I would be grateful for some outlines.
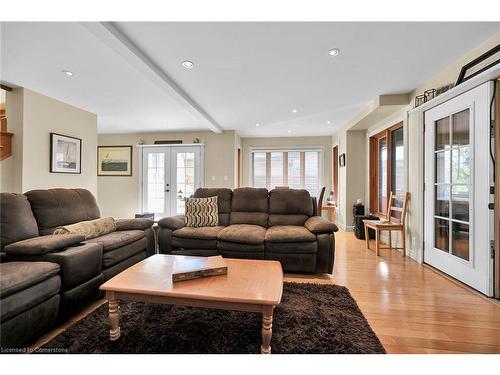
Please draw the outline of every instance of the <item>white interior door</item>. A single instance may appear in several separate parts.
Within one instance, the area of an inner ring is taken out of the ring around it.
[[[171,147],[171,178],[170,178],[172,189],[170,196],[170,216],[175,215],[184,214],[185,210],[185,199],[191,196],[197,188],[202,187],[202,149],[198,146],[185,146],[181,147]]]
[[[489,131],[491,83],[487,83],[430,110],[425,113],[425,206],[424,261],[429,264],[489,296],[492,295],[493,284],[492,280],[493,264],[490,254],[490,241],[493,237],[492,212],[488,207],[490,200],[489,188],[492,183],[491,163],[488,150],[490,140]]]
[[[193,194],[196,189],[202,186],[203,176],[203,149],[201,145],[191,146],[149,146],[142,147],[142,173],[141,198],[142,212],[154,213],[156,221],[163,217],[184,214],[185,199]]]

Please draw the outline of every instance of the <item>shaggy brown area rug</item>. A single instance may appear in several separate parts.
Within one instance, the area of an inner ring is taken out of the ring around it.
[[[121,337],[115,343],[109,340],[109,330],[106,303],[43,346],[42,350],[54,348],[70,353],[259,353],[261,342],[261,315],[254,313],[225,311],[221,310],[184,307],[136,302],[120,302],[121,316]],[[385,353],[384,349],[347,289],[341,286],[294,283],[284,283],[282,300],[274,313],[271,347],[274,354],[283,353]]]

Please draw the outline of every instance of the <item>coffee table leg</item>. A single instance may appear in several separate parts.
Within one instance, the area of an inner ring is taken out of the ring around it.
[[[110,340],[113,341],[119,339],[121,333],[119,325],[119,315],[118,302],[115,298],[114,293],[107,293],[108,305],[109,313],[110,327],[111,325],[110,334]]]
[[[270,344],[272,333],[272,328],[273,312],[274,306],[263,306],[262,314],[262,339],[261,354],[271,354],[271,348]]]

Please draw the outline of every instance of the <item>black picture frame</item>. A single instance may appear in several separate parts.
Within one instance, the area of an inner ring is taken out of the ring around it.
[[[50,156],[49,173],[75,174],[81,174],[81,166],[82,144],[82,139],[79,138],[52,132],[50,134]],[[57,141],[62,140],[69,142],[74,142],[76,148],[75,153],[75,169],[63,166],[58,166],[55,156],[57,152]]]
[[[341,167],[345,167],[345,153],[342,153],[339,157],[339,166]]]
[[[120,145],[104,146],[102,145],[97,147],[97,176],[103,176],[128,177],[132,176],[133,172],[133,145]],[[102,168],[102,162],[101,151],[105,150],[116,150],[128,153],[127,154],[127,171],[117,171],[119,170],[111,171],[104,171]]]
[[[456,82],[456,86],[464,82],[488,69],[497,64],[500,63],[500,44],[499,44],[467,64],[462,67]],[[493,56],[493,60],[480,68],[475,70],[471,73],[469,71],[476,67],[486,60],[492,58]]]

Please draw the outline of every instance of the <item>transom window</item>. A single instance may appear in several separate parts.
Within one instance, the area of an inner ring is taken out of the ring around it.
[[[319,194],[321,181],[320,174],[320,169],[322,150],[254,150],[252,153],[252,185],[255,187],[263,187],[269,189],[274,189],[275,187],[286,186],[297,189],[307,189],[312,196],[316,196]]]

